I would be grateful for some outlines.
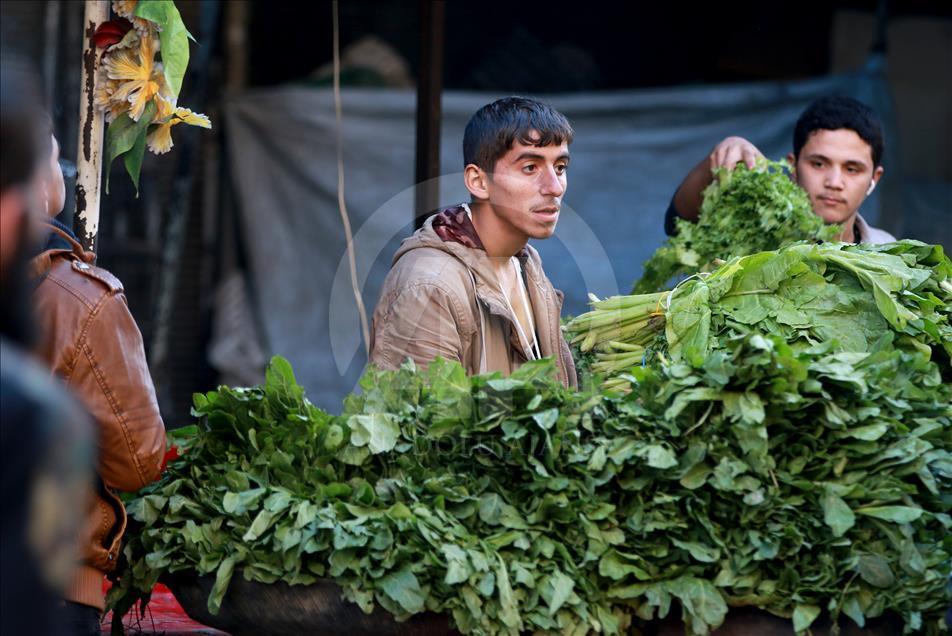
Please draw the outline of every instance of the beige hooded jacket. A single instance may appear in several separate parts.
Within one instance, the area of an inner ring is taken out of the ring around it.
[[[463,205],[446,209],[428,219],[422,228],[404,241],[395,255],[374,314],[369,361],[384,369],[395,369],[409,357],[423,367],[438,356],[461,363],[469,374],[498,371],[508,375],[533,356],[531,349],[524,346],[517,334],[515,317],[496,278],[490,258],[485,251]],[[564,296],[554,288],[544,273],[539,254],[528,245],[519,255],[541,356],[555,358],[558,379],[567,386],[577,386],[577,375],[571,354],[560,328],[560,315]]]

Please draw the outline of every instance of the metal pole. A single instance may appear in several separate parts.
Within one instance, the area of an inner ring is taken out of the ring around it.
[[[103,115],[94,108],[94,96],[98,72],[102,58],[97,50],[93,37],[99,25],[109,19],[109,0],[86,0],[84,16],[83,60],[80,108],[74,224],[74,230],[85,250],[95,252],[99,222],[101,169],[103,146]]]
[[[439,191],[437,179],[440,175],[441,96],[443,81],[444,21],[444,0],[420,0],[420,14],[421,18],[419,74],[417,96],[415,180],[417,184],[415,196],[415,228],[421,227],[428,214],[436,209],[439,204]]]

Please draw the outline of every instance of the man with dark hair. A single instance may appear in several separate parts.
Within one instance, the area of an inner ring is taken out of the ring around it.
[[[41,187],[45,176],[45,160],[50,151],[48,129],[36,80],[26,68],[4,61],[0,75],[0,267],[0,469],[0,634],[64,634],[66,625],[56,606],[72,574],[83,492],[90,481],[93,452],[92,433],[87,415],[24,350],[35,340],[28,277],[29,256],[37,245],[42,207]]]
[[[567,184],[568,148],[575,134],[566,118],[550,106],[534,99],[507,97],[482,107],[469,121],[464,134],[464,182],[471,195],[470,202],[442,209],[426,220],[424,226],[401,244],[387,277],[373,319],[370,361],[382,368],[396,368],[409,357],[423,367],[438,356],[461,363],[469,374],[497,371],[507,375],[528,360],[554,356],[558,378],[569,387],[578,384],[571,354],[560,330],[561,293],[555,290],[543,271],[538,253],[528,243],[529,239],[545,239],[553,235]]]
[[[886,232],[870,226],[859,213],[860,206],[874,189],[885,171],[882,165],[884,139],[882,123],[873,110],[855,99],[844,97],[823,97],[813,102],[800,116],[795,126],[793,138],[793,151],[787,158],[797,182],[808,194],[816,214],[831,224],[842,224],[843,230],[839,239],[846,242],[879,244],[894,241],[894,237]],[[712,152],[691,171],[680,185],[666,214],[665,227],[667,234],[673,234],[677,217],[695,221],[700,210],[703,190],[712,182],[714,169],[725,167],[730,169],[742,162],[752,168],[762,154],[753,144],[741,137],[728,137],[715,146]]]

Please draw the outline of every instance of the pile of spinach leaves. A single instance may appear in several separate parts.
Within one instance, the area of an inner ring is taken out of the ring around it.
[[[899,613],[909,633],[941,634],[952,571],[952,330],[950,319],[952,265],[939,247],[905,241],[877,248],[803,244],[731,260],[714,272],[679,285],[665,309],[666,353],[619,374],[631,391],[569,390],[555,380],[551,360],[531,362],[506,379],[498,375],[467,377],[460,366],[438,360],[422,371],[409,363],[396,372],[370,370],[336,417],[308,403],[286,360],[273,358],[264,386],[246,389],[223,388],[195,397],[196,425],[176,436],[184,451],[158,482],[142,490],[128,507],[141,528],[128,538],[111,603],[120,617],[166,572],[183,571],[216,576],[208,608],[217,612],[232,577],[299,584],[330,577],[365,611],[377,604],[401,619],[423,611],[445,612],[463,633],[619,633],[678,608],[692,634],[706,634],[722,623],[730,606],[755,606],[791,619],[801,633],[823,612],[863,623],[888,611]]]

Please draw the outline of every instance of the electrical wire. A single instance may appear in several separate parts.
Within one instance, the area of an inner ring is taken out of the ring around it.
[[[334,0],[332,4],[333,20],[333,88],[337,129],[338,201],[339,210],[344,229],[351,280],[352,289],[359,314],[365,350],[369,358],[370,335],[366,312],[358,282],[352,231],[349,216],[346,208],[344,192],[343,134],[342,123],[342,113],[340,79],[339,4],[339,0]]]

